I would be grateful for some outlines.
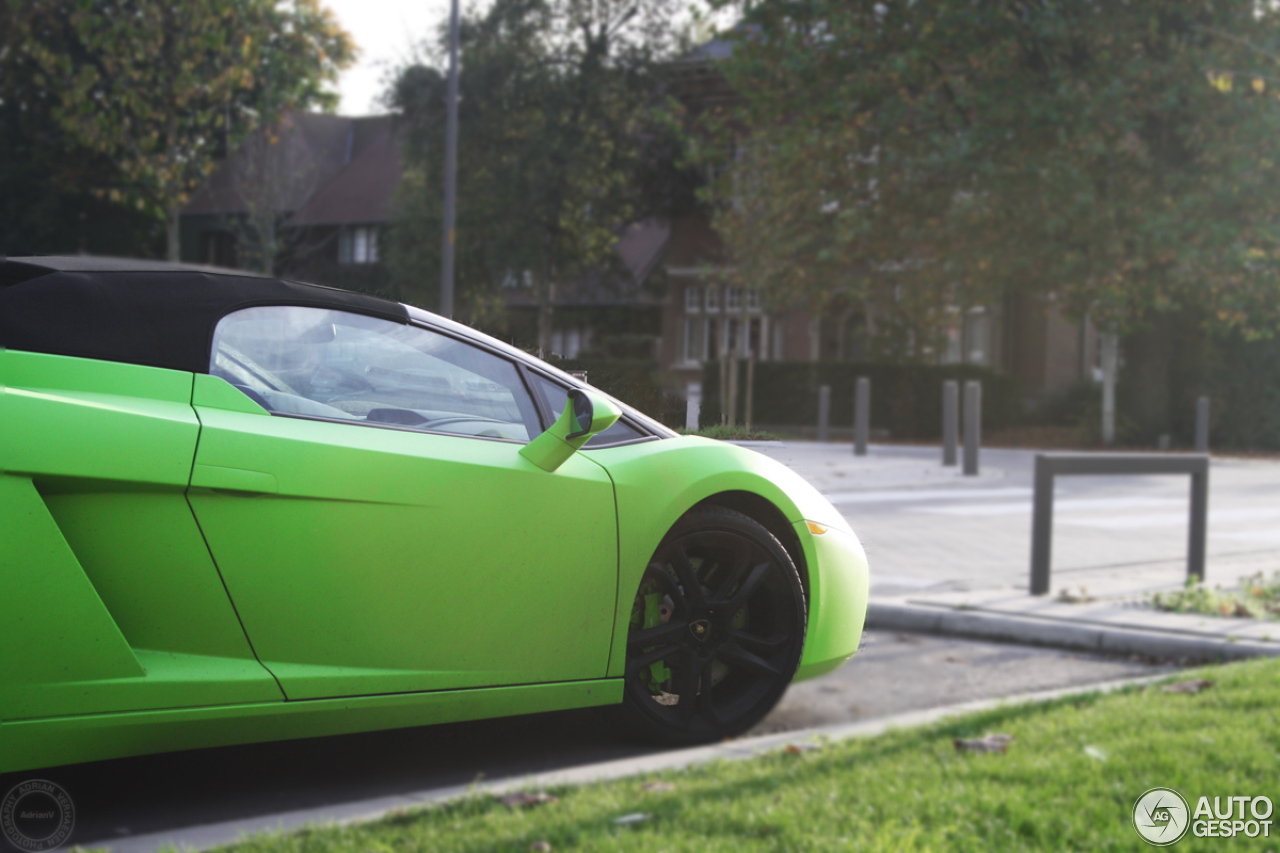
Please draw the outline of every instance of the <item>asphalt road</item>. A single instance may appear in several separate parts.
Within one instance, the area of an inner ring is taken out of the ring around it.
[[[27,778],[47,778],[65,787],[77,808],[77,828],[69,843],[90,847],[116,846],[121,851],[142,850],[128,842],[131,836],[165,833],[180,842],[183,828],[228,821],[253,820],[265,815],[466,784],[481,778],[496,779],[651,753],[618,737],[593,711],[570,711],[403,730],[139,757],[16,774],[0,779],[2,790]],[[1153,674],[1170,667],[1136,661],[954,639],[868,632],[861,653],[845,667],[820,679],[796,685],[754,733],[767,733],[824,724],[865,720],[971,700]]]

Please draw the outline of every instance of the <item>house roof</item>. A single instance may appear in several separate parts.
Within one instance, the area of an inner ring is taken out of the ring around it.
[[[258,131],[220,165],[181,212],[185,215],[242,213],[246,211],[265,182],[275,181],[275,198],[271,201],[280,213],[293,213],[302,209],[358,163],[365,172],[372,170],[379,159],[366,157],[375,149],[394,156],[394,146],[391,142],[391,116],[353,118],[320,113],[288,112],[277,127],[269,131]],[[390,169],[392,190],[399,176],[398,158]],[[339,218],[331,222],[378,221],[367,219]],[[384,179],[377,185],[380,189],[388,182]],[[378,195],[371,184],[368,192]],[[389,200],[390,190],[382,192]]]
[[[736,103],[738,97],[717,66],[722,62],[732,57],[737,43],[744,38],[755,38],[759,33],[759,26],[750,24],[738,24],[727,33],[704,42],[666,65],[661,71],[677,98],[697,110]]]
[[[314,194],[286,223],[290,226],[305,226],[381,222],[390,219],[392,199],[402,173],[398,146],[392,135],[390,123],[386,122],[375,128],[367,128],[369,138],[362,152],[331,181]]]

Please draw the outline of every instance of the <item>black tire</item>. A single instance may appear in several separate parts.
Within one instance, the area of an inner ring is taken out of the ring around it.
[[[764,527],[743,514],[718,506],[691,511],[672,528],[654,553],[635,596],[628,638],[624,701],[613,713],[628,730],[646,740],[668,745],[685,745],[713,741],[741,734],[761,720],[779,700],[799,667],[808,615],[803,589],[794,563],[779,541]]]

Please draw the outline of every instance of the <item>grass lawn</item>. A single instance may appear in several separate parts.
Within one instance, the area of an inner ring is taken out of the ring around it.
[[[1180,673],[1175,680],[1210,679],[1214,685],[1197,694],[1172,693],[1149,687],[979,713],[925,728],[826,745],[796,754],[777,752],[762,757],[584,787],[551,790],[559,801],[517,809],[480,795],[372,823],[251,839],[232,847],[236,853],[454,851],[732,851],[925,850],[948,851],[1149,849],[1131,827],[1131,810],[1141,793],[1156,786],[1177,789],[1195,811],[1198,797],[1267,796],[1280,806],[1280,660],[1261,660]],[[1270,838],[1182,838],[1176,850],[1279,850],[1275,831]],[[1013,735],[1007,752],[957,752],[952,740],[995,733]],[[648,817],[630,824],[614,823],[620,817],[638,812]],[[1280,830],[1280,808],[1272,817]]]

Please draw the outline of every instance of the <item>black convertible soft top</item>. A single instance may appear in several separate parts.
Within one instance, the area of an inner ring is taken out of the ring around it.
[[[243,271],[158,262],[86,256],[0,258],[0,348],[123,362],[194,372],[208,372],[214,326],[223,316],[245,307],[279,304],[340,309],[406,323],[409,315],[401,304],[354,292],[278,279]]]

